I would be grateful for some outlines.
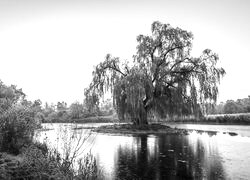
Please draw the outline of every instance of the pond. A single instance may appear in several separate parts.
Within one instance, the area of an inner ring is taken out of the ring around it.
[[[36,134],[36,139],[41,142],[45,141],[50,146],[55,148],[62,154],[69,149],[73,150],[77,149],[78,158],[82,157],[90,152],[96,158],[98,167],[101,169],[104,179],[250,179],[250,126],[244,126],[209,125],[175,124],[171,124],[172,127],[203,130],[214,130],[219,132],[215,134],[194,131],[188,135],[183,136],[169,135],[147,135],[127,136],[91,133],[91,128],[102,125],[103,124],[42,124],[47,131],[38,131]],[[225,132],[236,132],[234,133],[223,133]]]

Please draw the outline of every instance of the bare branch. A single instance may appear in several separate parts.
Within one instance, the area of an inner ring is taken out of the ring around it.
[[[154,74],[154,77],[152,81],[152,83],[156,80],[159,73],[159,69],[161,65],[162,66],[166,59],[166,56],[172,51],[176,50],[177,49],[181,49],[185,47],[186,46],[176,46],[172,48],[171,48],[166,51],[166,53],[164,53],[163,58],[163,60],[162,58],[159,64],[158,63]],[[167,66],[170,62],[167,62],[169,63],[166,63]],[[185,60],[184,58],[183,62]],[[181,63],[180,61],[179,63]],[[170,70],[171,72],[171,69]]]
[[[126,76],[128,75],[124,73],[114,65],[115,66],[111,66],[107,65],[106,67],[103,67],[103,70],[107,69],[111,69],[115,71],[120,73],[121,75]]]

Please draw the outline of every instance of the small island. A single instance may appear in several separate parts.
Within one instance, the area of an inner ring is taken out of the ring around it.
[[[136,126],[132,124],[116,124],[112,125],[106,125],[98,127],[94,129],[93,128],[93,132],[104,133],[113,134],[132,135],[143,135],[148,134],[146,135],[153,134],[157,134],[176,135],[186,135],[188,134],[188,130],[182,129],[172,128],[168,126],[159,124],[152,124],[141,126]]]

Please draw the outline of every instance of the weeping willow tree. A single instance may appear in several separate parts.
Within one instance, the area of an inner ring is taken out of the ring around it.
[[[219,59],[217,54],[208,49],[204,50],[200,57],[192,57],[190,54],[192,47],[193,36],[191,32],[186,31],[179,28],[175,28],[168,24],[163,24],[159,22],[153,22],[151,29],[152,34],[150,36],[140,35],[137,38],[137,53],[133,57],[133,62],[131,66],[127,61],[122,61],[117,57],[112,57],[109,53],[103,62],[96,66],[93,72],[93,79],[88,92],[94,92],[100,96],[103,96],[105,92],[109,91],[112,93],[114,106],[120,119],[129,118],[134,124],[139,125],[148,124],[148,114],[154,114],[163,117],[177,115],[181,116],[188,115],[193,115],[198,116],[204,112],[206,103],[216,103],[218,92],[218,84],[225,73],[225,70],[217,65]]]

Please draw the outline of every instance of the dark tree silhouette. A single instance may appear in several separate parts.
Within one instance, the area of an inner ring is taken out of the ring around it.
[[[148,124],[148,114],[151,113],[162,116],[183,115],[188,115],[193,114],[197,116],[204,111],[204,104],[209,103],[215,103],[217,98],[218,90],[217,86],[221,78],[225,73],[225,69],[217,67],[218,55],[207,49],[203,51],[201,57],[192,57],[190,54],[192,47],[193,34],[179,28],[174,28],[168,24],[163,24],[155,21],[152,25],[152,36],[139,35],[137,38],[138,43],[136,55],[133,56],[133,63],[131,66],[127,61],[121,62],[118,57],[112,57],[109,53],[106,57],[105,60],[95,67],[93,74],[93,79],[88,91],[102,96],[106,91],[111,90],[113,97],[114,104],[120,119],[130,118],[133,123],[137,125]]]

